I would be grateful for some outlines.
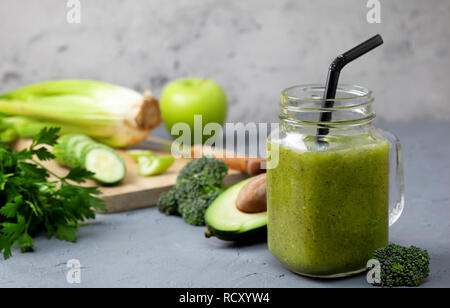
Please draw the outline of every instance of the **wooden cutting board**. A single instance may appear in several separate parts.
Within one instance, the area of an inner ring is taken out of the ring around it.
[[[122,150],[117,150],[118,154],[124,159],[127,170],[125,177],[122,182],[114,186],[98,186],[102,193],[101,197],[105,202],[109,213],[119,212],[137,209],[155,205],[161,193],[168,190],[175,184],[178,173],[190,160],[188,159],[177,159],[171,167],[164,174],[148,177],[142,177],[137,174],[138,168],[137,163]],[[226,185],[231,185],[249,177],[245,174],[234,170],[230,170],[225,179]],[[54,161],[41,162],[47,168],[59,176],[63,176],[69,172],[67,168],[61,166]],[[31,144],[31,140],[24,140],[20,139],[14,146],[15,149],[22,149],[27,147]],[[94,181],[89,180],[85,185],[90,186],[100,185]],[[158,155],[168,155],[168,152],[154,151]]]

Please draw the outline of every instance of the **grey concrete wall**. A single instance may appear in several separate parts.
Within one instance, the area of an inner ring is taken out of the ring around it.
[[[450,120],[450,20],[450,0],[381,0],[381,24],[369,24],[366,20],[366,0],[246,0],[121,0],[81,0],[81,24],[70,24],[66,22],[67,0],[0,0],[0,91],[4,92],[25,84],[55,78],[88,78],[109,81],[141,90],[150,87],[157,95],[168,80],[180,77],[196,76],[213,78],[226,88],[231,106],[228,121],[263,121],[276,119],[280,89],[294,84],[324,82],[329,62],[339,53],[376,33],[381,33],[386,41],[383,47],[345,69],[341,81],[365,85],[375,91],[378,117],[386,121]]]

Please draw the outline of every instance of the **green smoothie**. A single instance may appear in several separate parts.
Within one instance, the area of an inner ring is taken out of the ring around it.
[[[366,134],[355,136],[334,136],[329,146],[318,146],[314,141],[314,136],[304,140],[302,149],[279,144],[279,161],[277,167],[267,170],[268,210],[268,244],[271,251],[286,267],[295,272],[306,275],[323,277],[355,272],[364,269],[374,250],[388,245],[388,201],[389,179],[389,145],[387,140],[373,138]],[[274,150],[275,143],[268,143],[268,153]]]

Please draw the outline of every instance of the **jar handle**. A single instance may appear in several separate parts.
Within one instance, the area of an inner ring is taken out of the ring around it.
[[[402,150],[400,141],[397,136],[390,132],[385,130],[381,130],[384,136],[389,140],[390,144],[390,152],[389,157],[390,163],[389,188],[389,202],[391,209],[389,213],[389,226],[392,226],[398,219],[401,215],[404,208],[405,201],[404,192],[405,187],[404,182],[404,171],[402,154]]]

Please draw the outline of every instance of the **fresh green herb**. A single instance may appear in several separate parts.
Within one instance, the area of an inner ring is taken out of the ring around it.
[[[396,286],[419,286],[422,280],[429,276],[429,263],[430,259],[427,250],[423,250],[417,247],[412,246],[408,247],[404,247],[395,244],[391,244],[383,248],[379,249],[374,252],[373,259],[379,260],[381,267],[381,283],[374,283],[374,285],[391,287]]]
[[[79,222],[91,218],[95,218],[95,214],[92,209],[106,210],[102,200],[94,196],[100,193],[96,187],[82,187],[71,184],[71,182],[82,183],[94,174],[79,167],[73,168],[66,176],[61,177],[53,173],[44,167],[40,161],[51,160],[54,156],[44,145],[55,145],[58,137],[59,128],[44,128],[34,138],[30,147],[19,152],[11,150],[6,144],[0,144],[0,251],[7,260],[11,255],[11,248],[19,245],[22,252],[34,251],[34,241],[33,236],[44,230],[50,239],[54,234],[58,239],[73,242],[76,238]],[[51,175],[55,179],[48,180]]]
[[[212,202],[226,187],[223,180],[228,170],[228,166],[221,161],[206,157],[201,158],[190,162],[180,171],[175,186],[167,192],[162,193],[158,201],[158,206],[159,210],[167,215],[174,215],[178,214],[182,216],[184,220],[190,224],[197,225],[205,225],[205,211]]]

